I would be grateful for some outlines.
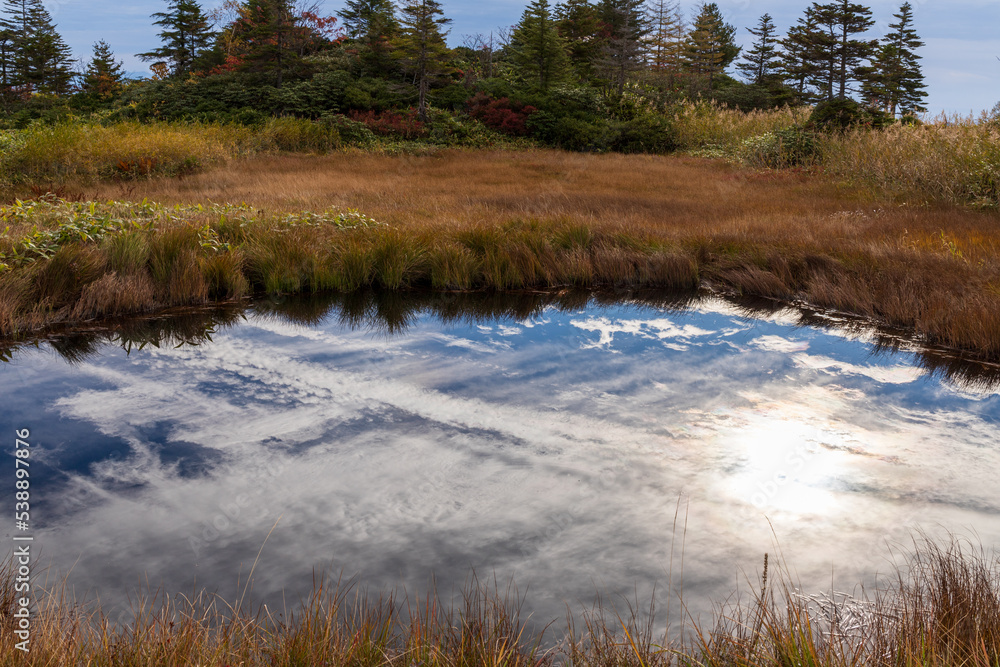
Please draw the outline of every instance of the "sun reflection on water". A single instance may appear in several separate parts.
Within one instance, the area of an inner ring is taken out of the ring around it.
[[[724,495],[746,513],[804,519],[818,515],[828,517],[838,510],[838,499],[831,482],[846,473],[853,439],[842,426],[821,415],[809,415],[805,406],[792,404],[771,404],[765,408],[739,415],[734,421],[736,428],[720,435],[720,444],[734,463],[734,470],[725,483]]]

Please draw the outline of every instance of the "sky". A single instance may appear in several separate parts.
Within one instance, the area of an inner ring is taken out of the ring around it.
[[[916,31],[927,44],[920,52],[929,95],[927,103],[931,113],[967,114],[990,110],[1000,101],[1000,3],[995,0],[911,0],[914,10]],[[44,3],[52,14],[58,29],[78,58],[89,58],[93,43],[100,39],[107,41],[130,72],[145,72],[147,66],[133,55],[154,48],[158,44],[157,31],[149,16],[165,7],[164,0],[135,0],[125,3],[102,0],[49,0]],[[467,36],[490,33],[500,27],[515,24],[527,4],[527,0],[441,0],[446,15],[453,20],[449,37],[451,46],[461,45]],[[716,0],[725,19],[738,29],[737,40],[748,47],[752,37],[745,28],[754,26],[761,14],[770,13],[782,34],[795,22],[809,4],[808,0]],[[867,0],[877,23],[871,33],[875,38],[885,33],[902,0]],[[327,13],[333,14],[343,6],[343,0],[326,0],[320,4]],[[680,0],[689,19],[697,5],[693,0]],[[203,6],[208,9],[222,3],[213,0],[204,0]]]

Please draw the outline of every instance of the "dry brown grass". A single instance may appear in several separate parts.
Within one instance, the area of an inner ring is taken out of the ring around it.
[[[973,350],[993,359],[1000,355],[1000,215],[948,205],[913,205],[852,190],[820,176],[792,171],[758,173],[710,160],[679,157],[574,154],[556,151],[445,151],[425,156],[383,156],[354,152],[325,156],[285,156],[257,158],[181,180],[157,180],[138,183],[127,195],[168,203],[244,202],[269,211],[321,210],[331,206],[354,207],[392,226],[415,254],[403,264],[428,259],[433,286],[465,288],[477,254],[485,276],[479,286],[506,288],[560,284],[640,284],[653,277],[656,284],[680,284],[677,276],[695,270],[702,279],[741,293],[805,301],[869,317],[889,325],[909,328],[937,342]],[[330,278],[331,286],[349,289],[367,281],[396,287],[402,276]],[[560,228],[554,250],[533,247],[531,230]],[[343,248],[338,275],[351,274],[352,250]],[[97,193],[102,197],[121,196],[117,186],[106,183]],[[498,229],[506,248],[501,258],[485,246],[497,243]]]
[[[433,595],[418,599],[391,593],[369,597],[352,582],[316,583],[313,593],[298,606],[282,610],[253,605],[244,592],[237,601],[202,593],[172,596],[160,591],[133,598],[133,619],[115,624],[103,615],[100,603],[81,604],[69,595],[65,585],[46,586],[36,579],[33,588],[38,599],[30,621],[30,653],[16,649],[12,558],[0,563],[0,665],[126,665],[135,666],[188,665],[414,667],[545,667],[553,664],[586,667],[667,667],[671,665],[846,667],[993,667],[1000,662],[1000,561],[995,553],[956,539],[944,543],[918,539],[911,554],[877,582],[871,593],[805,595],[795,587],[786,563],[765,560],[761,579],[748,582],[750,595],[722,604],[709,623],[687,622],[663,634],[652,603],[645,609],[632,600],[601,602],[579,614],[570,607],[566,632],[539,628],[546,619],[534,619],[533,626],[519,613],[524,599],[514,586],[472,579],[458,604]]]

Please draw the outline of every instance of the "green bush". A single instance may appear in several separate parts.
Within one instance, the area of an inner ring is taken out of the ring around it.
[[[352,120],[341,114],[327,113],[321,118],[322,122],[337,132],[339,139],[343,144],[355,146],[371,146],[377,143],[377,137],[364,123]]]
[[[571,115],[558,116],[547,111],[536,111],[526,121],[532,137],[542,141],[568,150],[585,151],[598,151],[607,150],[616,135],[606,120],[594,117],[588,118]]]
[[[755,167],[777,169],[812,164],[817,160],[819,147],[816,134],[800,127],[792,127],[745,139],[740,148],[739,155],[742,160]]]
[[[859,127],[864,127],[872,129],[882,129],[894,123],[893,118],[880,110],[867,108],[852,99],[835,99],[822,102],[815,107],[809,119],[809,126],[817,130],[827,132],[842,132]]]
[[[710,92],[710,97],[716,104],[746,112],[779,108],[786,105],[793,106],[800,103],[798,94],[792,89],[784,85],[779,81],[771,81],[765,84],[746,84],[726,76],[726,81],[716,82],[716,89]]]
[[[452,110],[464,110],[466,103],[472,95],[471,91],[461,84],[452,84],[436,90],[432,90],[429,97],[431,102],[435,107]]]
[[[611,145],[612,150],[627,153],[654,153],[661,154],[677,149],[677,143],[671,123],[665,116],[659,114],[647,113],[638,116],[617,126],[618,133]]]
[[[340,147],[341,139],[339,130],[333,124],[289,117],[273,118],[258,131],[270,139],[278,150],[300,152],[326,152]]]
[[[39,124],[46,125],[64,122],[72,118],[73,112],[67,100],[53,95],[45,94],[36,94],[31,96],[26,100],[16,105],[11,112],[0,114],[0,129],[20,129]]]

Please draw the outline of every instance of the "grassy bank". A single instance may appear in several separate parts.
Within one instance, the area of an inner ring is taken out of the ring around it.
[[[946,665],[993,666],[1000,662],[1000,564],[995,555],[960,543],[916,542],[916,551],[867,594],[826,596],[805,595],[796,590],[782,563],[766,559],[741,600],[721,607],[715,617],[702,624],[690,620],[662,635],[653,608],[648,616],[633,604],[619,606],[630,614],[599,607],[572,614],[563,634],[533,631],[519,613],[523,600],[512,586],[484,585],[474,580],[457,606],[433,597],[420,599],[387,594],[374,598],[343,582],[331,587],[319,581],[312,594],[295,609],[252,608],[247,596],[233,601],[202,594],[191,597],[159,594],[137,599],[131,623],[116,625],[103,616],[99,606],[76,604],[61,587],[41,595],[30,623],[30,653],[16,650],[14,572],[10,561],[0,576],[0,662],[12,665],[247,665],[471,665],[531,666],[557,664],[604,666],[717,665],[942,666]]]
[[[390,289],[507,290],[567,287],[643,287],[690,288],[706,283],[736,293],[805,302],[856,314],[992,360],[1000,358],[1000,254],[996,234],[998,215],[946,204],[912,206],[800,172],[753,172],[719,162],[692,158],[577,154],[554,151],[445,151],[423,156],[385,156],[356,151],[322,156],[265,156],[241,161],[183,179],[149,179],[133,182],[127,194],[132,200],[96,204],[46,201],[7,206],[0,213],[8,228],[0,243],[7,270],[0,276],[0,333],[10,338],[55,323],[142,312],[157,308],[267,293],[374,288]],[[99,201],[123,196],[120,184],[94,185]],[[145,199],[177,204],[165,207],[141,202]],[[242,201],[247,205],[215,205],[221,201]]]

